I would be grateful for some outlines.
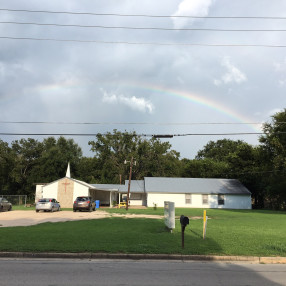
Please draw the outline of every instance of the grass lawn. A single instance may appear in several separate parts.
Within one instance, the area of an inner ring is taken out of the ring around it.
[[[38,225],[26,227],[18,227],[0,228],[0,251],[67,252],[92,252],[127,253],[162,253],[232,255],[269,256],[286,256],[286,213],[282,212],[251,210],[223,210],[211,209],[206,211],[209,218],[208,222],[206,239],[202,240],[202,219],[200,218],[190,220],[190,224],[185,229],[185,248],[181,249],[181,227],[178,219],[176,219],[176,227],[172,234],[165,230],[164,219],[157,219],[135,218],[130,219],[122,218],[109,218],[92,220],[56,223],[45,223]],[[202,217],[203,209],[182,209],[176,208],[176,216],[184,215],[191,217]],[[129,209],[128,213],[153,214],[163,215],[163,208],[154,209],[150,208],[145,210]],[[103,209],[108,212],[127,213],[125,209]]]

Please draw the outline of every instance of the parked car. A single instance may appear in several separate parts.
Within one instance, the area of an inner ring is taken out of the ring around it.
[[[36,212],[39,212],[40,210],[53,212],[54,211],[60,211],[60,204],[56,199],[52,198],[42,198],[41,200],[40,198],[36,204]]]
[[[91,197],[87,196],[80,196],[79,198],[78,196],[74,202],[73,206],[73,210],[75,213],[78,209],[80,211],[84,210],[92,212],[94,209],[95,211],[95,202]]]
[[[0,197],[0,211],[6,211],[4,210],[8,211],[11,211],[12,209],[12,205],[7,199],[2,197],[1,199]]]

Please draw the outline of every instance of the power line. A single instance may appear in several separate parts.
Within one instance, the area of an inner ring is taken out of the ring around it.
[[[131,14],[109,13],[103,13],[81,12],[77,12],[61,11],[39,10],[17,9],[0,8],[0,11],[17,12],[39,13],[56,14],[80,15],[101,16],[108,16],[129,17],[140,17],[161,18],[183,18],[204,19],[255,19],[276,20],[286,20],[286,17],[270,16],[202,16],[180,15],[161,15],[139,14]]]
[[[58,122],[38,121],[0,121],[0,124],[50,124],[55,125],[53,124],[60,125],[260,125],[264,123],[260,122],[172,122],[119,122]],[[276,122],[279,124],[286,124],[286,122]]]
[[[68,24],[48,23],[26,22],[5,21],[1,21],[0,24],[5,24],[28,25],[45,26],[66,27],[89,28],[112,29],[117,29],[140,30],[148,30],[171,31],[198,31],[221,32],[286,32],[286,29],[229,29],[207,28],[175,28],[153,27],[142,27],[120,26],[112,26],[94,25],[90,25]]]
[[[241,135],[261,135],[266,134],[263,132],[239,132],[235,133],[197,133],[175,134],[127,134],[127,136],[146,137],[168,138],[178,137],[195,136],[220,136]],[[96,136],[99,134],[104,136],[108,133],[10,133],[2,132],[0,135],[11,136],[87,136],[91,137],[92,136]],[[286,132],[275,132],[278,134],[286,134]],[[107,134],[112,136],[116,136],[115,134]]]
[[[212,44],[204,43],[206,44],[200,43],[176,43],[144,42],[140,42],[118,41],[108,41],[90,40],[86,40],[66,39],[44,38],[22,37],[21,37],[0,36],[0,39],[16,40],[20,40],[43,41],[66,42],[88,43],[105,44],[114,44],[137,45],[146,45],[169,46],[182,46],[195,47],[199,46],[204,47],[251,47],[274,48],[285,48],[286,46],[286,45],[280,45],[258,44]]]

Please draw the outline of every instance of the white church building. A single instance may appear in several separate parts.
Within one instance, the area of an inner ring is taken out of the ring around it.
[[[251,192],[237,180],[233,179],[194,178],[180,178],[158,177],[146,177],[142,180],[132,180],[130,183],[130,198],[129,202],[130,206],[164,207],[164,201],[170,201],[174,202],[176,207],[189,208],[209,208],[242,209],[251,209]],[[128,190],[128,180],[124,185],[116,184],[91,184],[71,178],[68,166],[66,177],[47,184],[38,184],[36,187],[35,201],[41,198],[56,198],[60,203],[62,208],[72,208],[73,203],[77,196],[90,196],[95,200],[99,200],[101,206],[108,206],[112,207],[114,203],[119,203],[126,198]]]

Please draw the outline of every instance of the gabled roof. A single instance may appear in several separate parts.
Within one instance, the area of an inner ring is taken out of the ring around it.
[[[234,179],[219,179],[197,178],[174,178],[152,177],[145,177],[145,189],[146,193],[181,193],[204,194],[222,194],[245,195],[249,195],[251,194],[248,189],[241,184],[238,180]]]
[[[85,186],[89,188],[90,189],[94,189],[93,185],[87,183],[82,181],[67,177],[63,177],[63,178],[56,180],[43,186],[43,188],[50,185],[60,181],[64,179],[71,180],[77,183]]]

